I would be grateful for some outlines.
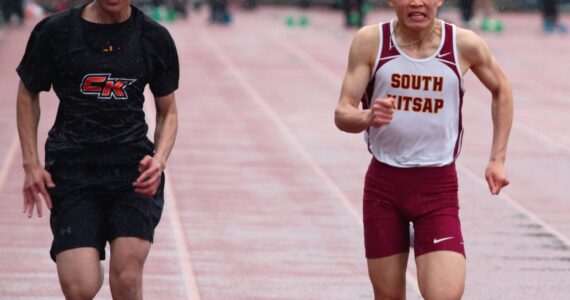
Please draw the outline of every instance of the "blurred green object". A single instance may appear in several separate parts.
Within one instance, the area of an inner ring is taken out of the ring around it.
[[[367,1],[366,1],[362,8],[363,13],[365,14],[369,14],[371,12],[373,8],[371,3]]]
[[[295,25],[295,20],[293,16],[289,15],[286,18],[286,25],[289,27],[291,27]]]
[[[299,17],[299,24],[301,27],[305,27],[308,26],[309,22],[308,17],[304,15],[303,15]]]
[[[302,15],[297,17],[292,15],[287,15],[285,21],[286,26],[289,27],[293,27],[297,25],[301,27],[307,27],[309,24],[309,19],[306,15]]]
[[[166,21],[171,22],[175,21],[176,17],[176,13],[174,9],[170,8],[169,7],[166,11]]]
[[[154,7],[151,11],[151,18],[158,22],[163,21],[171,22],[175,21],[176,17],[176,13],[173,9],[164,7],[165,6],[157,6],[159,7]]]
[[[151,18],[156,21],[161,21],[162,19],[162,17],[161,12],[159,7],[156,7],[151,10]]]
[[[504,23],[501,21],[497,21],[496,28],[494,29],[498,32],[502,32],[504,28]]]
[[[502,21],[492,19],[488,18],[484,18],[484,19],[481,24],[481,30],[482,30],[486,32],[502,32],[504,28],[504,25]]]
[[[360,17],[361,19],[359,12],[355,11],[351,11],[349,15],[349,24],[352,26],[358,26],[361,22]]]

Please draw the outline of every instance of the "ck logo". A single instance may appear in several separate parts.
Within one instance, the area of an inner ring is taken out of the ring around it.
[[[82,93],[86,95],[97,95],[97,98],[105,100],[111,99],[124,100],[129,99],[125,88],[136,81],[135,79],[112,78],[110,74],[86,74],[83,79],[80,88]]]

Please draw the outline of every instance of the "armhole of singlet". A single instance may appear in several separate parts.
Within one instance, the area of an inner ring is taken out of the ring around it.
[[[452,34],[450,35],[452,38],[452,42],[454,54],[455,62],[456,69],[459,76],[460,84],[461,89],[463,93],[465,92],[464,87],[464,81],[460,63],[460,54],[457,47],[457,28],[454,24],[450,24],[452,29]]]
[[[370,82],[375,76],[382,52],[383,42],[382,23],[379,23],[377,27],[378,29],[378,33],[379,39],[377,52],[375,62],[372,69],[371,68],[371,73],[369,79]]]
[[[462,142],[464,131],[462,123],[462,114],[461,109],[463,101],[463,96],[465,93],[464,80],[460,64],[459,52],[457,46],[457,28],[454,24],[450,24],[451,26],[452,32],[450,36],[452,39],[452,44],[454,53],[455,65],[457,73],[459,77],[460,93],[459,98],[460,96],[459,121],[459,130],[456,145],[457,150],[454,154],[450,164],[454,163],[458,158],[462,148]]]

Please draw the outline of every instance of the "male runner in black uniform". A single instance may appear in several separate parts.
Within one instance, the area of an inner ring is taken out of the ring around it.
[[[92,299],[101,287],[103,276],[100,260],[104,259],[106,242],[110,242],[110,287],[114,299],[142,299],[142,278],[143,266],[150,249],[155,227],[158,223],[162,212],[164,178],[162,174],[175,139],[177,127],[177,115],[174,92],[178,88],[179,68],[175,45],[167,30],[148,18],[138,9],[130,5],[131,0],[96,0],[87,5],[46,18],[37,25],[31,35],[23,59],[17,69],[20,79],[17,104],[19,132],[25,173],[24,194],[24,211],[31,217],[35,208],[42,215],[42,197],[51,211],[50,222],[54,238],[50,255],[56,262],[61,286],[66,299]],[[39,92],[49,90],[52,85],[60,101],[57,116],[45,146],[45,170],[41,165],[37,150],[37,129],[40,113]],[[143,113],[144,89],[148,83],[154,96],[157,113],[154,145],[146,137],[148,129]]]

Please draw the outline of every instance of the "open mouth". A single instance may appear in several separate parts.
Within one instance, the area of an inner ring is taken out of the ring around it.
[[[409,18],[415,21],[423,21],[428,16],[424,13],[420,12],[411,12],[413,13],[409,13],[408,16]]]

